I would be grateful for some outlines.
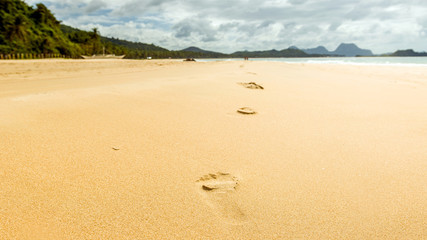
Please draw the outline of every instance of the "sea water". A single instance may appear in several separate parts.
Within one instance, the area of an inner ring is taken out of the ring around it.
[[[324,64],[338,64],[361,65],[388,65],[411,66],[427,66],[427,57],[325,57],[323,58],[250,58],[249,61],[261,61],[274,62],[297,63]],[[239,61],[244,60],[241,58],[232,58],[228,59],[197,59],[195,60],[203,62],[212,61]]]

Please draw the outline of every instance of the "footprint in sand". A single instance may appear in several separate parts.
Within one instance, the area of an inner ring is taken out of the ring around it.
[[[228,223],[235,224],[243,224],[247,219],[246,215],[243,213],[237,204],[237,200],[235,194],[236,189],[238,186],[238,179],[229,174],[219,172],[215,174],[209,174],[202,177],[198,180],[196,182],[198,189],[205,199],[207,204],[213,209],[216,214],[225,219]]]
[[[258,113],[256,112],[252,109],[248,107],[242,107],[244,108],[240,108],[236,111],[241,114],[245,114],[250,115],[250,114],[254,114]]]
[[[258,83],[252,82],[247,83],[241,82],[243,83],[237,83],[247,88],[252,89],[258,89],[263,90],[264,88],[263,86],[256,84]]]

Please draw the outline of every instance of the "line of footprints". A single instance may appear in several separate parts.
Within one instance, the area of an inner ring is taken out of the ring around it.
[[[196,181],[196,185],[199,191],[206,201],[209,206],[229,224],[238,225],[244,224],[248,220],[243,211],[239,208],[237,198],[234,193],[239,186],[237,178],[229,173],[219,172],[212,174],[207,174]],[[237,83],[249,89],[256,89],[263,90],[263,87],[254,82],[250,82],[246,83]],[[248,107],[238,108],[237,112],[241,114],[257,114],[254,110]]]
[[[248,82],[250,83],[237,83],[249,89],[256,89],[263,90],[264,88],[263,86],[256,84],[258,83],[252,82]],[[248,107],[242,107],[237,110],[238,113],[243,114],[256,114],[256,111]]]

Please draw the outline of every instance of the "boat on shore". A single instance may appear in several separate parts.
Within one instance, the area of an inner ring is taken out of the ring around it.
[[[125,55],[121,55],[117,56],[114,54],[105,54],[105,47],[103,47],[103,53],[102,55],[98,54],[95,54],[91,56],[81,55],[82,58],[87,59],[122,59],[126,56]]]
[[[109,54],[105,55],[104,54],[102,55],[93,55],[91,56],[81,55],[82,58],[87,59],[122,59],[126,56],[125,55],[121,55],[117,56],[113,54]]]

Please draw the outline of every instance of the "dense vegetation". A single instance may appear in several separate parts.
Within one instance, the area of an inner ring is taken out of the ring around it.
[[[49,53],[53,54],[58,53],[66,55],[77,55],[83,53],[81,47],[71,41],[64,35],[60,29],[60,24],[47,7],[42,4],[37,4],[35,8],[31,7],[19,0],[0,0],[0,53]]]
[[[409,56],[427,56],[427,53],[425,52],[416,52],[412,49],[407,49],[409,50],[399,50],[388,56],[406,57]]]
[[[254,51],[250,52],[248,51],[236,52],[230,55],[233,57],[252,57],[250,58],[257,57],[265,58],[278,57],[308,57],[312,56],[304,52],[300,50],[296,49],[292,49],[288,48],[290,49],[285,49],[280,51],[276,50],[262,51]]]

